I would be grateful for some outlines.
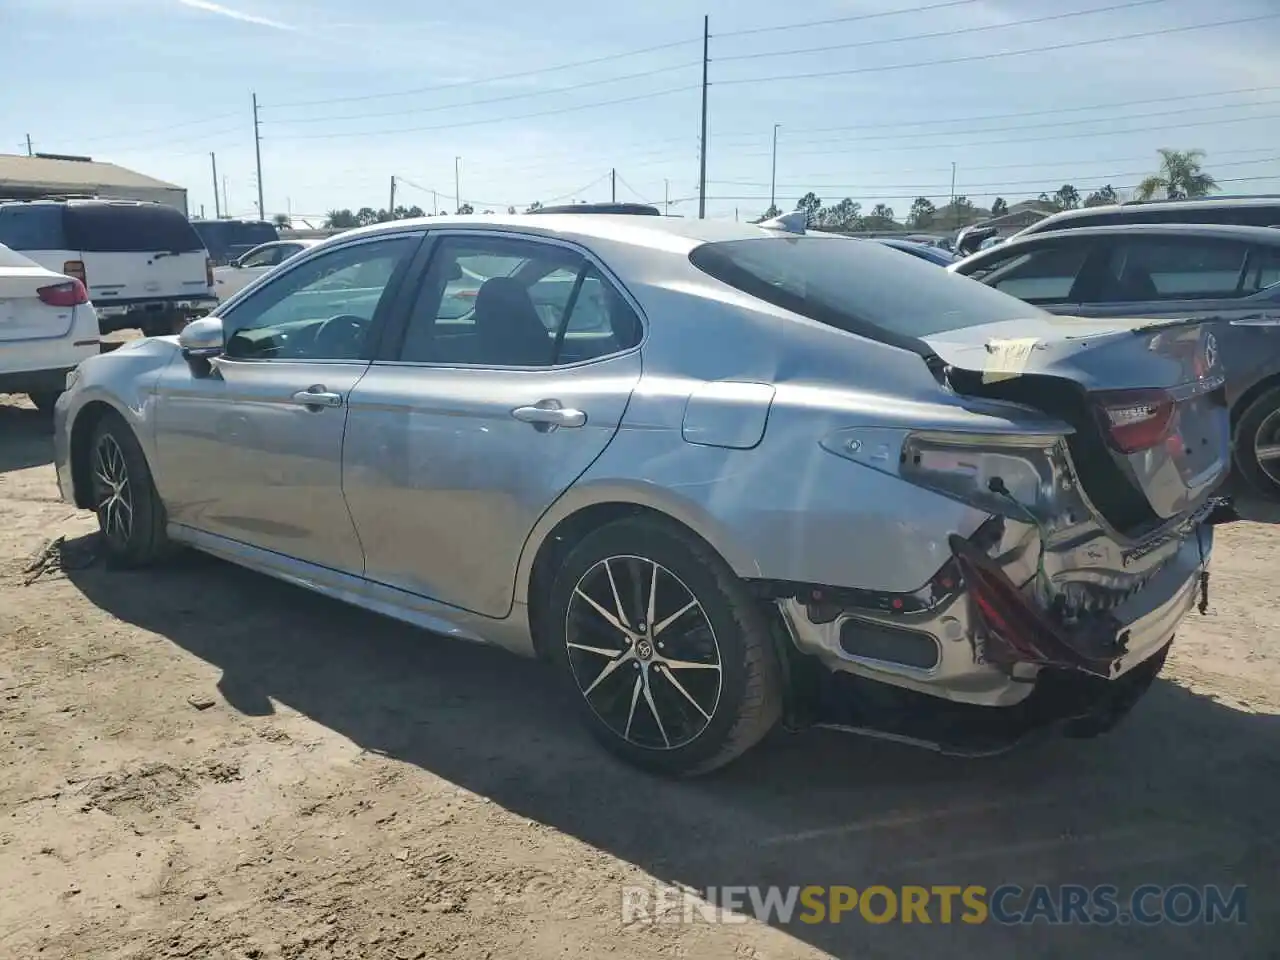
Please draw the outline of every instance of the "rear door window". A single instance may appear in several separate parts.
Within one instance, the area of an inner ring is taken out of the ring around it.
[[[204,250],[202,241],[188,220],[176,209],[158,205],[101,203],[68,206],[66,213],[67,238],[70,242],[70,249],[97,252],[156,252],[183,253]]]
[[[775,237],[705,243],[691,251],[690,260],[701,271],[755,298],[832,327],[919,352],[920,339],[940,332],[1040,315],[1038,309],[1004,293],[876,243],[831,236]]]
[[[1138,237],[1115,243],[1109,255],[1099,300],[1103,302],[1128,302],[1152,300],[1213,299],[1243,296],[1254,291],[1247,282],[1246,269],[1247,245],[1238,241],[1209,238]]]
[[[1088,258],[1090,246],[1082,242],[1057,242],[1026,250],[1008,252],[1004,257],[995,257],[970,271],[965,271],[967,275],[1007,294],[1029,302],[1046,304],[1071,302],[1078,279]]]
[[[63,226],[63,206],[51,204],[13,204],[0,207],[0,242],[17,251],[48,251],[73,249],[68,245]]]

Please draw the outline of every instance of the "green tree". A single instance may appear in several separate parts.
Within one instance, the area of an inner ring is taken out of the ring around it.
[[[1092,207],[1115,204],[1119,202],[1119,197],[1112,185],[1108,184],[1098,190],[1090,193],[1084,201],[1084,207]]]
[[[358,224],[362,226],[379,222],[379,217],[383,212],[374,209],[370,207],[364,207],[357,211],[355,215]]]
[[[1080,204],[1080,196],[1077,188],[1070,184],[1064,184],[1053,194],[1053,201],[1060,210],[1067,210],[1076,209]]]
[[[814,192],[810,191],[797,203],[796,210],[805,212],[809,224],[817,224],[819,213],[822,208],[822,204],[821,200]]]
[[[457,213],[460,215],[467,215],[475,213],[474,208],[470,203],[464,203],[458,208]]]
[[[543,208],[543,204],[539,201],[535,201],[529,205],[525,212],[528,213],[535,213]]]
[[[272,222],[279,229],[291,229],[291,218],[286,214],[278,214],[273,215]]]
[[[956,227],[967,225],[974,220],[976,213],[976,207],[965,194],[956,197],[950,206],[950,218]]]
[[[1002,216],[1008,214],[1008,203],[1001,197],[996,197],[993,202],[991,208],[992,217]]]
[[[1217,189],[1217,182],[1213,177],[1203,171],[1201,162],[1205,156],[1205,151],[1197,149],[1182,151],[1163,148],[1158,151],[1161,158],[1159,173],[1144,179],[1137,188],[1135,196],[1140,200],[1150,200],[1163,191],[1167,199],[1174,199],[1203,197]]]
[[[404,219],[415,219],[425,217],[425,212],[420,206],[415,205],[408,208],[405,212]]]
[[[880,230],[888,230],[896,227],[893,209],[883,203],[877,203],[863,221],[864,228]]]
[[[509,215],[516,214],[517,211],[515,205],[508,205],[507,212]]]
[[[918,196],[913,202],[910,209],[908,223],[913,229],[927,229],[933,225],[937,207],[927,198]]]
[[[325,218],[325,227],[331,229],[349,229],[360,225],[359,218],[348,209],[330,210]]]

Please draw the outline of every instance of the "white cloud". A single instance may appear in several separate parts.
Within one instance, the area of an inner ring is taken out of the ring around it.
[[[209,0],[176,0],[180,5],[199,10],[223,16],[244,22],[280,30],[296,30],[293,26],[282,22],[232,9]]]

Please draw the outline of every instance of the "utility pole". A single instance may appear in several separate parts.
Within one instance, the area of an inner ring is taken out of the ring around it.
[[[388,214],[389,218],[394,219],[396,187],[396,179],[393,174],[390,178],[390,196],[388,210]]]
[[[228,198],[227,183],[228,179],[226,175],[224,175],[222,181],[223,199],[222,204],[222,208],[228,218],[230,216],[230,210]]]
[[[773,139],[771,185],[771,191],[770,212],[776,210],[776,182],[777,160],[777,150],[779,123],[775,123],[773,127]]]
[[[455,211],[459,213],[461,208],[460,187],[460,166],[461,156],[455,156],[455,200],[456,202]]]
[[[611,202],[616,203],[616,168],[611,168]]]
[[[215,219],[221,219],[222,213],[219,198],[219,185],[216,161],[216,153],[212,152],[210,153],[212,168],[213,187],[215,206]]]
[[[265,219],[264,209],[262,167],[260,145],[260,129],[258,105],[255,91],[252,95],[256,163],[258,196],[258,207],[259,219]]]
[[[27,134],[26,137],[27,148],[29,157],[34,155],[32,140],[30,134]]]
[[[433,200],[433,216],[438,214],[439,210],[438,191],[434,189],[432,190]]]
[[[701,128],[700,170],[699,191],[699,219],[705,219],[706,211],[707,130],[709,41],[709,15],[704,15],[704,43],[702,71]]]
[[[669,179],[664,178],[664,197],[665,215],[670,215],[669,183]]]
[[[956,161],[951,163],[952,168],[951,187],[950,210],[954,224],[958,225],[958,216],[955,208],[956,194],[955,190],[956,170]]]

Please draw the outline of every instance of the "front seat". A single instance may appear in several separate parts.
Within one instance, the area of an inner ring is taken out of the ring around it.
[[[517,280],[507,277],[495,277],[484,281],[477,294],[474,314],[480,356],[486,364],[518,366],[546,366],[551,364],[554,344],[525,287]]]

